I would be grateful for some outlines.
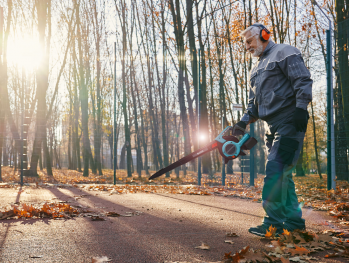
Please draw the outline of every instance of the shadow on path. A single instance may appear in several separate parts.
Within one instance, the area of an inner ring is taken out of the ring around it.
[[[10,226],[11,228],[13,221],[12,223],[12,219],[10,222],[6,222],[6,223],[1,222],[1,224],[6,224],[6,229],[4,234],[2,238],[1,237],[0,246],[0,259],[3,252],[3,248],[7,238],[9,232]],[[18,203],[20,199],[20,196],[23,191],[22,190],[22,186],[20,186],[20,187],[17,194],[16,198],[15,203]]]
[[[222,210],[236,213],[241,214],[242,214],[259,218],[263,218],[263,216],[259,216],[254,214],[247,213],[235,210],[224,208],[216,206],[208,205],[205,204],[192,201],[185,200],[178,198],[165,195],[157,193],[153,193],[154,195],[158,195],[164,197],[179,200],[185,202],[191,203],[193,204],[200,205],[213,208]]]
[[[111,258],[113,262],[157,262],[153,256],[153,254],[149,254],[148,251],[138,246],[134,243],[130,244],[131,235],[123,235],[118,231],[113,230],[115,224],[111,225],[111,223],[119,223],[117,220],[121,217],[115,218],[108,217],[107,221],[92,221],[90,217],[81,218],[89,225],[87,232],[81,234],[85,238],[79,239],[78,231],[73,231],[76,233],[70,235],[74,235],[79,247],[83,244],[85,248],[79,250],[83,253],[87,251],[91,253],[94,252],[94,256],[99,255],[107,256]],[[73,196],[67,195],[57,188],[48,188],[55,196],[63,201],[71,200],[74,196],[78,196],[82,195],[82,192],[74,188],[64,188],[64,190],[68,190],[73,193]],[[84,191],[85,198],[94,196]],[[108,202],[103,199],[98,204]],[[96,211],[88,214],[100,213],[100,211]],[[82,204],[77,199],[76,203]],[[95,210],[91,206],[89,210]],[[78,226],[83,228],[85,224]],[[111,203],[114,207],[117,204]],[[99,202],[99,198],[94,198]],[[117,205],[121,208],[127,208]],[[91,199],[90,202],[95,203]],[[134,260],[135,257],[139,259]]]
[[[101,239],[96,240],[99,246],[102,246],[107,255],[119,262],[162,262],[168,260],[192,260],[196,258],[201,260],[212,261],[221,259],[224,254],[230,251],[241,249],[241,247],[251,244],[252,238],[247,235],[241,236],[236,244],[232,245],[224,245],[225,233],[229,230],[240,232],[242,230],[236,226],[223,230],[193,221],[188,218],[183,218],[184,222],[179,221],[182,217],[177,215],[177,220],[169,220],[165,218],[154,215],[150,212],[143,212],[140,216],[109,218],[103,222],[89,222],[95,231],[99,233]],[[72,188],[63,189],[69,191],[75,196],[84,195],[88,194],[88,201],[99,206],[103,206],[104,212],[111,211],[121,212],[120,211],[138,210],[132,207],[139,206],[143,204],[133,202],[130,207],[124,206],[104,198],[93,195],[89,192],[80,189]],[[48,188],[54,195],[65,201],[72,198],[72,196],[64,194],[60,189]],[[201,241],[206,241],[210,243],[211,247],[210,251],[205,251],[193,248],[201,244]],[[106,229],[106,224],[109,220],[118,224],[110,224],[112,228]],[[236,213],[237,211],[226,209],[227,211]],[[167,211],[161,211],[165,217]],[[260,247],[262,243],[258,244],[254,244]],[[119,197],[114,194],[113,198]],[[207,206],[214,208],[220,208],[212,206]],[[168,217],[173,218],[173,214]]]

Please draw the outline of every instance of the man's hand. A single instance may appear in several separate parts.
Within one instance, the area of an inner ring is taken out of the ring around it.
[[[296,109],[293,116],[293,123],[295,127],[297,132],[305,132],[307,127],[308,117],[309,116],[307,110],[304,110],[300,108],[296,108]]]
[[[233,128],[232,134],[236,136],[239,135],[244,135],[246,127],[246,123],[242,121],[240,121],[234,125]]]

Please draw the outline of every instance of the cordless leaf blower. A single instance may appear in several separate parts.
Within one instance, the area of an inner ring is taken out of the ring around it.
[[[247,154],[243,150],[249,150],[253,148],[257,144],[257,140],[251,136],[242,129],[237,126],[233,128],[232,126],[227,126],[215,139],[214,141],[186,156],[153,174],[149,179],[150,180],[154,179],[176,168],[177,167],[189,162],[217,148],[219,152],[224,159],[226,164],[230,160],[236,159],[236,158],[241,155],[243,156]],[[241,135],[242,137],[240,140],[235,136]]]

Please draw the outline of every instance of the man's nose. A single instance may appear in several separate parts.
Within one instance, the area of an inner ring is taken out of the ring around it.
[[[248,51],[250,48],[251,47],[250,44],[246,44],[246,50]]]

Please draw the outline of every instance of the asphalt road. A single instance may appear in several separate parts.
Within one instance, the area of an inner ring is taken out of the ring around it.
[[[260,224],[264,214],[261,203],[257,203],[250,200],[229,197],[168,194],[151,194],[143,193],[114,195],[101,191],[88,191],[73,187],[67,188],[53,188],[39,189],[26,188],[21,192],[17,189],[0,189],[0,206],[4,207],[15,202],[35,204],[53,201],[68,201],[72,205],[79,205],[87,207],[97,213],[114,212],[126,215],[132,212],[139,214],[128,217],[105,217],[107,221],[92,221],[90,217],[78,217],[71,219],[9,219],[0,221],[0,262],[92,262],[92,257],[106,256],[114,262],[168,262],[183,261],[196,262],[200,261],[209,262],[216,262],[222,259],[225,253],[238,251],[246,245],[256,249],[264,247],[267,241],[248,233],[248,228]],[[326,220],[333,220],[324,212],[314,211],[310,209],[302,209],[308,229],[315,230],[328,229],[332,227],[323,225]],[[195,249],[203,242],[210,246],[209,250]],[[239,237],[226,237],[226,232],[235,232]],[[224,240],[233,240],[234,244],[225,243]]]

